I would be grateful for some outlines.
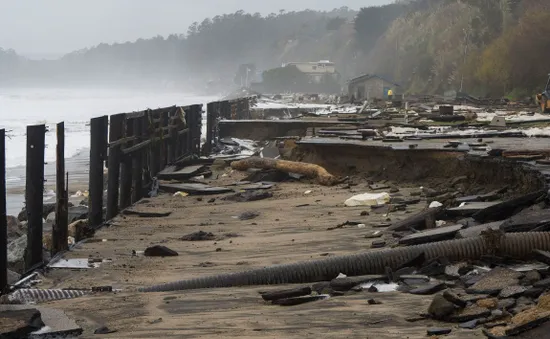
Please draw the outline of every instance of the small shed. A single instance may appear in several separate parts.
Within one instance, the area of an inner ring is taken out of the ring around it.
[[[377,75],[373,75],[367,74],[368,75],[363,75],[350,80],[348,84],[348,93],[350,97],[353,96],[355,100],[387,99],[389,90],[392,90],[394,96],[401,94],[401,86]]]

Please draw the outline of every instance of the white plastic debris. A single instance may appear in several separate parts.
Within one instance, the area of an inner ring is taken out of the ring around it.
[[[349,207],[360,206],[365,206],[382,205],[387,204],[390,200],[390,195],[386,192],[382,192],[380,193],[367,193],[354,196],[345,201],[345,205]]]
[[[436,222],[436,226],[438,227],[442,227],[440,226],[446,225],[446,221],[441,220],[437,220]]]
[[[443,206],[443,204],[437,201],[432,201],[434,202],[430,203],[429,208],[437,208]]]
[[[310,190],[308,190],[304,192],[304,195],[308,195],[312,193],[312,191]]]
[[[335,278],[345,278],[348,276],[346,275],[342,273],[341,273]]]
[[[360,228],[366,228],[366,225],[364,224],[358,224],[357,227]]]

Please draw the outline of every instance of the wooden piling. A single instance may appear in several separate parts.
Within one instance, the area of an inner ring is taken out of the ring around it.
[[[131,204],[135,203],[141,198],[142,186],[142,172],[143,164],[142,160],[143,148],[141,148],[131,153],[132,163],[132,185]],[[142,140],[143,142],[142,125],[143,120],[142,117],[132,119],[132,121],[136,144],[140,144]],[[145,115],[148,116],[148,112],[145,112]]]
[[[25,267],[28,270],[37,265],[42,264],[43,258],[42,254],[43,220],[42,211],[43,213],[44,170],[45,136],[45,125],[35,125],[33,126],[27,126],[27,142],[26,165],[26,187],[25,194],[26,210],[28,222],[27,229],[27,249],[25,259]]]
[[[109,220],[115,217],[119,212],[118,204],[119,202],[120,168],[121,164],[121,144],[114,144],[123,137],[123,129],[125,114],[117,114],[110,117],[109,137],[108,162],[108,174],[107,205],[106,220]]]
[[[104,161],[106,157],[108,126],[108,116],[103,116],[97,118],[91,119],[90,127],[91,133],[90,154],[89,187],[89,212],[88,214],[89,226],[93,228],[101,225],[103,221],[103,204],[104,170]]]
[[[131,204],[132,178],[132,154],[124,154],[121,164],[120,185],[120,209],[128,208]],[[134,133],[132,121],[126,117],[124,120],[124,133],[125,139],[134,137]],[[131,146],[135,142],[128,142],[127,145]]]
[[[6,178],[5,163],[5,129],[0,129],[0,293],[6,292],[8,287],[8,250],[7,252],[8,238],[6,204],[6,183],[5,176]]]
[[[67,189],[65,186],[65,157],[64,153],[65,147],[65,135],[64,122],[62,122],[57,124],[56,130],[57,136],[56,159],[56,205],[55,222],[52,228],[52,256],[68,249],[68,244],[67,240],[68,234],[68,196]]]

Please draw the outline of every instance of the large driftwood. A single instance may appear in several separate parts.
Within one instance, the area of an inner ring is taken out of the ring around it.
[[[322,167],[318,165],[306,163],[272,159],[268,158],[251,157],[246,159],[232,162],[231,167],[236,170],[245,171],[251,168],[268,169],[274,169],[285,172],[301,174],[308,177],[317,179],[318,183],[325,186],[330,186],[336,184],[337,178],[331,174]]]

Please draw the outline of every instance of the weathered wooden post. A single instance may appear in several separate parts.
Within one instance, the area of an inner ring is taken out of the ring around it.
[[[177,153],[177,130],[175,126],[175,118],[179,109],[180,108],[176,107],[169,113],[168,122],[168,131],[169,135],[168,150],[167,149],[168,155],[168,163],[173,164],[177,158],[176,151]]]
[[[42,263],[43,259],[42,251],[43,245],[43,218],[42,214],[43,210],[44,171],[45,137],[45,125],[35,125],[33,126],[27,126],[27,142],[26,165],[26,182],[25,197],[27,218],[28,222],[27,229],[27,248],[25,258],[25,266],[27,271]]]
[[[0,129],[0,293],[6,292],[8,285],[8,253],[7,249],[8,241],[8,237],[6,207],[6,182],[5,178],[6,174],[5,167],[5,129]]]
[[[57,124],[56,130],[57,136],[56,161],[56,204],[55,223],[52,228],[52,255],[68,249],[68,244],[67,240],[68,234],[68,196],[67,189],[65,186],[65,157],[64,153],[65,147],[64,121]]]
[[[108,163],[108,178],[107,201],[107,206],[106,219],[109,220],[115,217],[119,211],[118,207],[120,176],[121,154],[121,148],[120,139],[122,139],[125,114],[117,114],[110,117],[109,138]]]
[[[213,138],[214,118],[213,120],[214,113],[214,109],[215,103],[212,102],[207,104],[206,115],[207,115],[206,130],[206,139],[202,149],[202,154],[207,156],[211,154],[212,150]]]
[[[123,156],[121,164],[120,185],[120,209],[124,209],[131,205],[132,176],[132,153],[127,154],[123,152]],[[132,120],[126,116],[124,120],[124,133],[125,139],[132,138],[134,135]],[[126,147],[133,144],[133,142],[128,141]]]
[[[143,116],[134,118],[132,122],[134,127],[133,127],[135,138],[135,144],[139,146],[132,153],[132,189],[131,202],[134,203],[141,199],[142,185],[143,163],[142,159],[143,149],[139,145],[143,139],[142,128]],[[149,112],[145,111],[143,115],[148,116]]]
[[[106,157],[108,130],[108,116],[104,116],[91,119],[90,128],[91,139],[90,148],[89,193],[89,210],[88,214],[89,226],[93,228],[101,225],[103,221],[103,204],[104,170],[104,161]]]

